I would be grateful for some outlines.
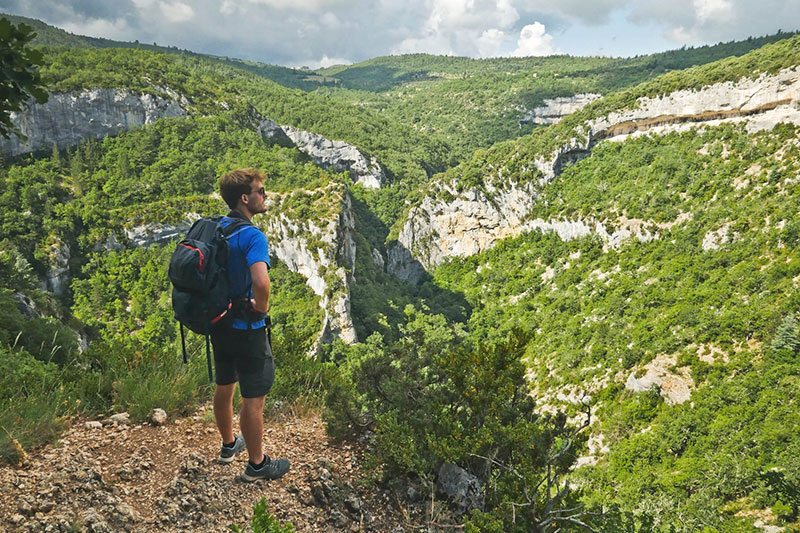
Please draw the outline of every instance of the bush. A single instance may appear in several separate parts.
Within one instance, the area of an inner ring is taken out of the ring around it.
[[[269,514],[266,510],[266,498],[262,498],[254,505],[254,514],[250,524],[253,533],[293,533],[295,530],[291,523],[282,524],[276,519]],[[231,528],[234,532],[239,533],[243,531],[238,525],[232,525]]]
[[[430,315],[408,306],[406,325],[401,327],[402,338],[386,346],[378,333],[370,336],[365,344],[352,347],[342,368],[342,381],[329,390],[327,418],[331,430],[339,436],[369,428],[375,432],[374,459],[384,467],[387,476],[414,474],[428,480],[443,462],[457,463],[486,482],[488,512],[495,517],[475,516],[475,524],[503,523],[508,532],[512,519],[511,502],[518,502],[523,494],[529,494],[529,506],[516,508],[516,527],[526,527],[536,523],[546,514],[544,507],[548,503],[556,509],[571,500],[551,501],[548,484],[540,484],[548,470],[557,486],[557,477],[564,474],[575,459],[571,436],[563,415],[550,418],[537,415],[522,361],[529,336],[517,330],[504,342],[492,345],[470,346],[460,328],[451,326],[441,315]]]

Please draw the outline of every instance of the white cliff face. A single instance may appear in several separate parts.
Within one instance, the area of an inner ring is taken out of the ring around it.
[[[160,119],[187,116],[188,100],[175,94],[169,99],[123,89],[105,88],[96,88],[87,90],[64,93],[51,93],[48,102],[41,104],[34,104],[24,112],[11,114],[12,121],[28,139],[22,142],[16,137],[0,140],[0,150],[3,154],[14,156],[33,151],[52,148],[53,142],[61,149],[74,145],[84,139],[101,137],[115,134],[133,127],[152,123]]]
[[[299,190],[283,195],[271,195],[268,199],[268,213],[276,213],[267,219],[263,229],[270,240],[271,252],[291,270],[305,276],[308,285],[320,299],[320,305],[324,312],[323,324],[318,343],[328,343],[337,337],[350,344],[358,341],[350,310],[349,272],[354,273],[356,247],[353,235],[355,226],[350,197],[340,185],[332,184],[326,188],[325,196],[338,205],[327,218],[318,221],[298,220],[287,217],[281,206],[294,195],[312,194],[316,191]]]
[[[558,122],[565,116],[581,109],[589,103],[602,97],[602,95],[594,93],[584,93],[575,95],[568,97],[560,97],[544,100],[544,105],[533,109],[520,119],[520,124],[531,123],[542,125],[553,124]]]
[[[647,133],[665,133],[673,131],[685,131],[699,123],[710,125],[732,122],[747,122],[747,129],[751,132],[773,128],[779,121],[800,124],[800,67],[784,70],[775,75],[763,74],[755,79],[743,78],[736,82],[724,82],[697,90],[681,90],[662,97],[638,99],[638,108],[611,113],[590,123],[591,135],[594,139],[613,138],[621,141],[629,135]]]
[[[179,239],[184,236],[198,216],[196,216],[187,222],[172,225],[168,224],[154,223],[124,229],[123,231],[125,236],[130,243],[132,247],[148,247],[154,244],[163,244],[171,240]],[[119,245],[116,240],[116,236],[112,234],[103,246],[105,249],[112,249]]]
[[[336,172],[349,172],[354,182],[369,188],[380,188],[386,179],[385,172],[374,157],[368,159],[354,146],[342,141],[330,140],[322,136],[288,126],[281,126],[282,131],[296,144],[297,148],[311,156],[315,163],[326,169],[331,169]]]
[[[410,210],[395,242],[389,245],[387,270],[403,280],[417,282],[427,269],[435,268],[449,257],[464,257],[487,250],[498,240],[536,229],[555,232],[564,240],[595,233],[613,248],[629,238],[644,240],[658,238],[657,225],[643,221],[622,219],[612,222],[616,229],[608,229],[600,221],[528,220],[527,216],[536,201],[536,188],[545,185],[561,172],[564,166],[589,155],[594,145],[601,140],[622,140],[631,135],[667,133],[704,125],[746,121],[746,127],[751,132],[774,127],[779,121],[800,124],[800,67],[771,75],[764,74],[754,80],[746,79],[718,84],[698,90],[682,90],[663,97],[639,99],[637,108],[618,111],[589,122],[587,135],[577,135],[553,153],[537,158],[532,165],[542,174],[537,182],[516,183],[513,176],[510,185],[493,185],[503,181],[491,176],[484,177],[487,193],[477,189],[456,192],[454,182],[441,182],[434,188],[434,192]],[[704,247],[711,250],[725,241],[725,236],[716,234],[707,237]]]

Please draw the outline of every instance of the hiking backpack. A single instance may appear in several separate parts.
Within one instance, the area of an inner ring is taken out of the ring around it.
[[[213,383],[209,335],[212,327],[229,323],[232,319],[232,304],[229,294],[229,280],[227,270],[229,246],[226,238],[241,226],[252,224],[247,220],[235,219],[224,228],[221,223],[223,216],[200,218],[190,228],[183,240],[179,242],[171,258],[168,273],[169,278],[173,286],[172,301],[174,315],[180,326],[184,363],[187,361],[184,326],[194,332],[206,336],[206,350],[209,378]]]

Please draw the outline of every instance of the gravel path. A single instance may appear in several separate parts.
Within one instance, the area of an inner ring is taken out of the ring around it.
[[[0,531],[72,531],[103,532],[186,531],[205,532],[230,531],[230,524],[246,525],[252,516],[254,503],[265,496],[268,512],[284,523],[291,522],[297,531],[403,531],[405,511],[388,492],[374,492],[358,481],[365,475],[362,469],[363,448],[350,444],[333,444],[326,436],[319,414],[268,419],[265,423],[265,450],[270,456],[290,459],[293,468],[282,480],[244,484],[236,478],[246,467],[246,453],[241,453],[232,464],[220,465],[215,460],[221,444],[208,406],[204,406],[192,417],[168,421],[162,426],[76,421],[56,446],[48,446],[28,457],[22,467],[0,467]]]

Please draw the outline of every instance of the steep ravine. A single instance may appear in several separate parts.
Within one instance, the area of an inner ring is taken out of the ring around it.
[[[610,230],[594,220],[527,220],[526,216],[536,202],[537,188],[545,185],[561,172],[564,166],[590,155],[593,147],[600,141],[621,141],[632,135],[669,133],[704,125],[745,122],[749,132],[769,129],[782,122],[800,124],[800,69],[792,68],[773,75],[764,74],[757,78],[717,84],[697,90],[680,90],[664,96],[638,99],[636,108],[613,112],[587,123],[585,134],[564,143],[561,148],[534,161],[534,167],[540,174],[540,179],[518,183],[512,175],[510,185],[495,184],[492,176],[485,177],[485,190],[475,188],[458,192],[456,180],[435,184],[431,193],[409,211],[396,240],[389,245],[387,270],[405,281],[417,282],[426,270],[434,268],[450,257],[465,257],[489,249],[499,239],[515,236],[535,228],[552,229],[564,240],[594,232],[612,245],[629,236],[647,240],[658,236],[647,221],[638,221],[634,226],[618,220],[621,230]]]

